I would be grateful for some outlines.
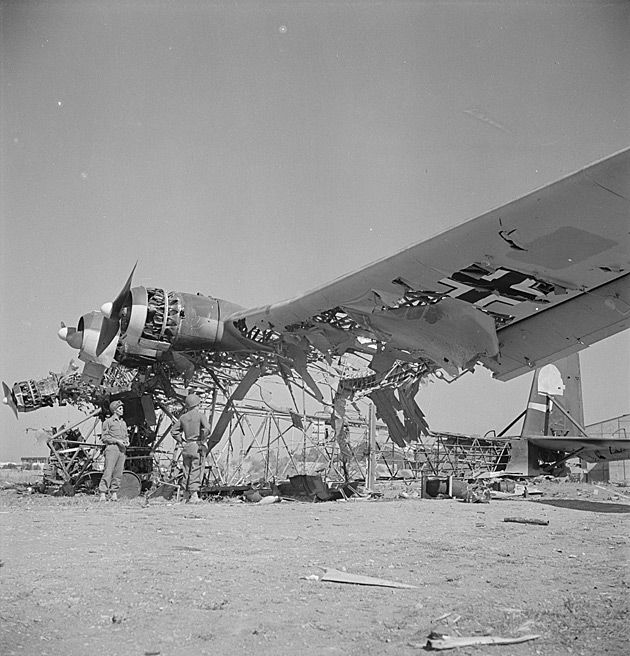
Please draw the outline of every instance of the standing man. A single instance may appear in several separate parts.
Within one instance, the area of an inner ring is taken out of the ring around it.
[[[210,431],[209,421],[205,415],[199,411],[198,407],[201,401],[198,395],[190,394],[185,399],[185,411],[175,423],[172,432],[174,439],[183,446],[182,456],[183,460],[184,480],[185,489],[189,496],[189,503],[198,503],[200,499],[198,494],[204,467],[204,462],[207,451],[205,441]]]
[[[126,450],[129,445],[129,441],[126,423],[123,418],[124,407],[122,400],[114,400],[108,405],[112,416],[103,421],[102,441],[105,445],[104,455],[105,459],[105,468],[99,485],[100,497],[101,502],[107,500],[108,492],[112,501],[118,501],[117,492],[120,486],[126,457]]]

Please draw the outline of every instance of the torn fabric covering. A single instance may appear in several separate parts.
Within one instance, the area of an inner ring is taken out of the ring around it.
[[[229,425],[235,413],[234,401],[239,401],[243,399],[249,390],[259,378],[263,370],[259,367],[251,367],[240,382],[228,400],[213,430],[209,439],[210,450],[214,446],[219,443],[225,431]]]
[[[409,443],[418,441],[420,435],[429,435],[429,427],[425,419],[424,414],[416,403],[414,398],[419,386],[419,379],[397,388],[397,396],[393,388],[375,389],[368,395],[376,406],[377,415],[387,426],[390,438],[400,447],[406,447]],[[398,413],[402,411],[404,422],[400,418]]]
[[[481,357],[493,357],[498,354],[499,348],[494,320],[490,315],[479,312],[474,306],[458,299],[444,298],[439,303],[363,313],[356,310],[349,310],[349,314],[355,321],[374,334],[376,339],[387,343],[391,347],[407,351],[429,359],[452,375],[457,375]]]
[[[429,435],[429,427],[424,414],[415,401],[415,396],[418,392],[420,380],[417,380],[410,384],[399,388],[398,394],[405,417],[405,423],[413,422],[421,434],[425,435]]]
[[[397,353],[392,348],[385,347],[378,350],[373,357],[369,365],[372,370],[378,373],[389,372],[397,359]]]
[[[296,330],[296,334],[304,336],[314,348],[318,350],[329,362],[331,354],[338,355],[342,355],[349,350],[360,350],[361,346],[357,339],[357,336],[342,329],[319,321],[312,326]]]
[[[342,457],[345,461],[351,460],[353,454],[347,440],[346,433],[345,419],[346,411],[346,403],[352,397],[352,392],[350,388],[342,385],[340,381],[337,391],[333,400],[333,411],[331,419],[336,442],[339,446]]]
[[[298,414],[292,411],[289,411],[292,423],[292,426],[301,430],[304,430],[304,426],[303,424],[302,417]]]
[[[390,438],[400,447],[405,447],[407,443],[407,431],[397,415],[395,406],[397,403],[392,390],[374,390],[368,395],[372,400],[376,407],[377,416],[381,418],[387,426]]]
[[[318,401],[322,402],[323,398],[322,394],[307,368],[308,362],[307,357],[310,349],[308,341],[304,337],[289,335],[285,335],[282,340],[286,356],[292,360],[292,366],[313,393]]]

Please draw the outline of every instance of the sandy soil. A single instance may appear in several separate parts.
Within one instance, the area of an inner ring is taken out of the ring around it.
[[[230,502],[206,502],[196,506],[155,500],[146,508],[141,499],[101,504],[93,497],[59,498],[0,491],[0,654],[167,656],[215,654],[323,655],[327,654],[401,656],[422,652],[430,631],[460,636],[541,634],[535,641],[507,646],[466,647],[450,653],[527,656],[537,654],[627,654],[630,635],[628,561],[630,545],[629,514],[601,510],[630,510],[630,497],[611,497],[628,489],[548,482],[543,498],[561,504],[554,506],[523,499],[469,505],[455,500],[401,499],[390,485],[383,499],[311,504],[285,501],[268,506]],[[329,567],[415,585],[416,589],[392,589],[307,580]],[[503,522],[509,515],[548,520],[547,526]],[[577,508],[562,507],[572,498]]]

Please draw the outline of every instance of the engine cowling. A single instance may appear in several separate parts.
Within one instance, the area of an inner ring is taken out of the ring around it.
[[[79,351],[79,358],[90,365],[96,379],[115,359],[123,365],[134,366],[151,363],[161,359],[170,351],[224,351],[247,350],[265,348],[240,334],[231,323],[225,324],[221,317],[230,315],[241,308],[229,302],[203,295],[169,291],[156,287],[136,287],[126,290],[114,314],[110,303],[103,306],[100,312],[92,312],[81,317],[77,329],[63,326],[58,336]],[[103,352],[98,355],[99,338],[105,324],[118,321],[117,339],[112,339]]]
[[[162,288],[136,287],[131,290],[131,299],[121,311],[120,339],[116,359],[124,364],[135,359],[142,361],[154,361],[161,358],[167,351],[201,351],[236,350],[253,347],[250,343],[224,324],[221,318],[223,312],[226,316],[236,310],[233,304],[200,294],[168,291]]]

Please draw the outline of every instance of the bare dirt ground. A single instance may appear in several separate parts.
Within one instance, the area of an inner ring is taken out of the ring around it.
[[[554,506],[521,499],[469,505],[455,500],[400,499],[392,486],[383,487],[385,498],[312,504],[286,501],[268,506],[229,502],[205,502],[196,506],[155,500],[146,508],[142,499],[102,504],[92,497],[57,498],[0,491],[0,653],[46,656],[221,655],[406,655],[422,653],[430,631],[461,636],[541,634],[535,641],[507,646],[465,647],[450,653],[511,655],[628,654],[630,637],[628,561],[630,545],[629,514],[601,510],[630,510],[630,491],[626,488],[547,482],[543,499],[561,504]],[[416,589],[392,589],[307,580],[328,567],[415,585]],[[550,521],[547,526],[503,522],[509,515]],[[571,498],[577,508],[562,507]]]

